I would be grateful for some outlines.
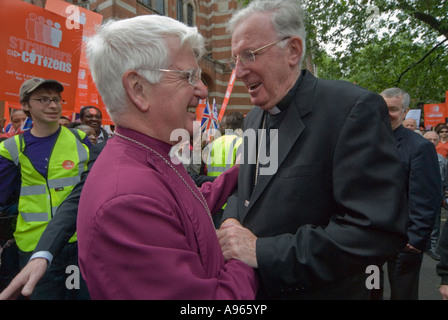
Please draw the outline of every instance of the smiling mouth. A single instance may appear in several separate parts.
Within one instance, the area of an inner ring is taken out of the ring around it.
[[[260,87],[261,86],[261,82],[259,83],[255,83],[248,85],[248,89],[249,91],[253,91]]]
[[[196,108],[198,107],[188,107],[187,110],[187,112],[192,113],[196,113]]]

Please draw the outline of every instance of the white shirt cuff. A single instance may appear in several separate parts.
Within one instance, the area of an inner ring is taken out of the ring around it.
[[[35,253],[30,257],[29,261],[30,261],[36,258],[44,258],[46,259],[48,263],[48,267],[50,267],[50,263],[51,265],[53,259],[53,255],[48,251],[40,251]]]

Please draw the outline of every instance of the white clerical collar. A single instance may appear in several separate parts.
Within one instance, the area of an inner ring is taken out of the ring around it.
[[[274,106],[274,107],[268,110],[267,110],[271,115],[275,115],[280,113],[282,111],[276,106]]]

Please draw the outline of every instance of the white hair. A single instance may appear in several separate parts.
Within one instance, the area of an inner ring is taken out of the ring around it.
[[[271,13],[271,21],[277,33],[278,39],[280,39],[291,36],[299,36],[302,40],[303,48],[299,66],[301,66],[305,57],[306,49],[306,40],[305,17],[301,2],[300,0],[256,0],[251,2],[248,6],[234,13],[234,14],[228,22],[227,27],[228,32],[233,33],[238,24],[244,21],[251,15],[255,13]]]
[[[410,104],[410,96],[407,92],[402,89],[398,88],[387,88],[389,89],[385,89],[380,95],[387,98],[398,97],[402,97],[402,103],[403,111],[406,111]]]
[[[161,72],[144,70],[142,69],[150,69],[167,68],[171,63],[170,51],[165,40],[172,37],[180,39],[180,45],[189,44],[195,53],[198,61],[204,53],[204,39],[198,32],[196,27],[190,27],[169,17],[156,15],[143,15],[127,19],[119,20],[111,19],[104,23],[97,32],[87,43],[86,52],[93,79],[110,115],[114,121],[115,115],[125,111],[126,95],[122,82],[122,75],[128,70],[136,70],[151,83],[158,83],[162,76]]]

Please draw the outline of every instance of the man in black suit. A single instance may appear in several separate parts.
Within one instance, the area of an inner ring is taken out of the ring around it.
[[[388,88],[381,93],[387,104],[392,128],[398,144],[398,148],[406,178],[405,182],[409,208],[407,234],[409,240],[405,247],[397,255],[387,262],[388,275],[391,289],[391,300],[418,300],[419,275],[423,257],[423,253],[427,248],[435,220],[442,203],[442,185],[437,154],[433,144],[419,134],[406,128],[402,124],[409,109],[410,97],[408,93],[399,88]]]
[[[229,198],[218,235],[226,259],[240,259],[258,270],[260,280],[259,299],[370,299],[370,293],[366,284],[366,268],[372,264],[376,271],[387,259],[401,250],[407,242],[406,233],[407,211],[402,170],[384,99],[380,96],[347,82],[320,80],[307,71],[300,71],[305,51],[305,29],[298,0],[259,1],[255,0],[246,8],[236,13],[229,23],[229,30],[232,34],[232,58],[228,63],[244,83],[255,107],[245,118],[244,157],[241,164],[237,194]],[[266,129],[254,145],[250,133],[259,129]],[[270,153],[257,150],[266,144]]]

